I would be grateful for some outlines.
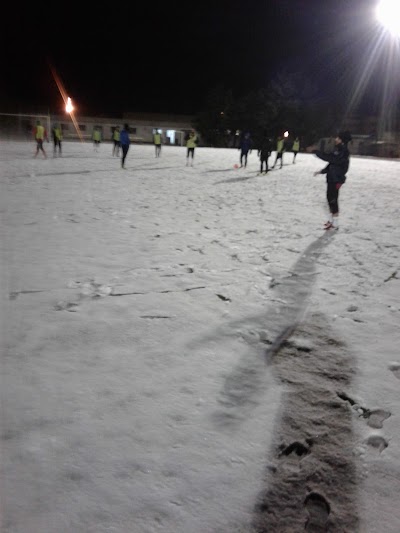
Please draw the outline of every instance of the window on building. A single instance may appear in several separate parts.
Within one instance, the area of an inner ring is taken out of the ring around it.
[[[81,131],[86,131],[86,125],[81,125],[80,123],[79,128]]]
[[[61,123],[61,127],[62,131],[67,131],[69,130],[69,126],[70,125],[66,124]]]
[[[175,130],[167,130],[166,134],[168,142],[171,144],[175,144]]]

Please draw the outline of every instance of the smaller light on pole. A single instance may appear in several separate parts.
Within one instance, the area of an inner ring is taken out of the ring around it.
[[[284,132],[284,136],[286,139],[289,135],[289,132],[287,131]]]
[[[83,142],[84,142],[80,129],[75,117],[74,110],[75,109],[73,105],[70,97],[67,97],[67,102],[65,107],[66,111],[70,116],[73,123],[76,131],[82,143]]]
[[[70,114],[74,109],[73,105],[72,104],[71,98],[69,96],[67,99],[66,109],[65,107],[66,111],[66,112]]]

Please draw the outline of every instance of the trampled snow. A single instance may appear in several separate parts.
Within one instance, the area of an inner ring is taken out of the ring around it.
[[[326,177],[312,174],[325,164],[310,154],[284,155],[284,167],[259,177],[257,152],[251,152],[247,169],[234,169],[240,153],[232,149],[197,148],[193,168],[187,167],[185,147],[163,147],[161,158],[155,158],[153,146],[132,145],[124,171],[108,143],[95,152],[92,144],[63,143],[63,157],[54,158],[47,144],[49,159],[33,158],[33,143],[1,143],[2,330],[1,433],[2,452],[1,497],[3,531],[9,533],[199,533],[331,531],[390,533],[400,532],[400,432],[399,428],[400,400],[400,162],[352,157],[346,185],[340,190],[340,231],[323,233],[326,216]]]

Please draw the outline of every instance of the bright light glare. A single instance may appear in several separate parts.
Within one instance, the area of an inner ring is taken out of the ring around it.
[[[376,9],[377,17],[380,23],[384,26],[393,34],[400,37],[400,4],[399,0],[381,0]]]
[[[66,107],[66,111],[67,113],[71,113],[73,111],[74,107],[72,105],[71,99],[69,96],[67,102]]]
[[[289,132],[287,131],[285,131],[284,136],[286,139],[289,135]]]

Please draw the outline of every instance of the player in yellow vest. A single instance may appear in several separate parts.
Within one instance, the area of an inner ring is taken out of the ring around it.
[[[57,149],[58,147],[58,153],[60,157],[61,155],[62,150],[61,146],[62,136],[62,132],[61,128],[58,124],[54,124],[52,132],[53,140],[53,153],[55,157],[56,155]]]
[[[191,131],[187,139],[186,145],[187,149],[187,157],[186,166],[193,166],[194,152],[198,142],[197,136],[194,130],[191,130]],[[190,160],[191,158],[191,162],[190,164]]]
[[[298,137],[296,137],[293,143],[292,150],[294,155],[293,156],[293,163],[294,165],[295,161],[298,151],[299,153],[300,145],[300,141]]]
[[[283,154],[285,146],[284,143],[284,138],[281,136],[278,137],[276,152],[276,158],[273,166],[271,167],[274,168],[279,158],[280,162],[280,168],[282,168],[283,164]]]
[[[113,142],[113,156],[115,156],[119,157],[120,145],[120,129],[117,125],[114,130],[112,138]]]
[[[97,126],[96,126],[93,131],[93,137],[94,147],[95,151],[98,151],[98,148],[101,142],[101,131],[99,127]]]
[[[155,158],[160,157],[161,153],[161,145],[162,143],[161,134],[157,129],[153,136],[153,139],[155,147]]]
[[[36,126],[33,131],[35,140],[36,140],[37,145],[36,152],[34,156],[36,158],[40,150],[43,154],[46,159],[47,155],[43,147],[43,143],[45,139],[49,143],[46,129],[42,126],[40,121],[39,120],[36,122]]]

